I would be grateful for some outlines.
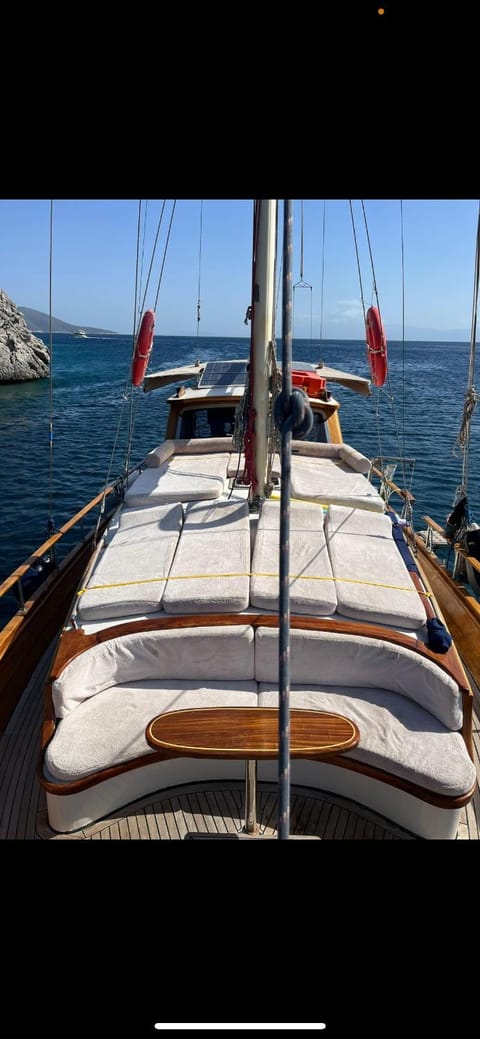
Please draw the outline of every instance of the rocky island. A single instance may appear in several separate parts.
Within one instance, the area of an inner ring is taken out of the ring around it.
[[[49,350],[43,342],[29,331],[22,313],[4,291],[0,288],[0,383],[12,383],[37,379],[48,377],[50,362]]]

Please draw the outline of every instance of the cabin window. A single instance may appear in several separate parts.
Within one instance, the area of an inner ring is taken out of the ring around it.
[[[327,436],[327,431],[326,416],[315,410],[313,420],[313,426],[305,440],[312,442],[326,443],[328,439]]]
[[[234,431],[235,417],[235,407],[220,407],[218,408],[192,408],[186,409],[181,413],[178,422],[177,436],[182,439],[232,436]]]

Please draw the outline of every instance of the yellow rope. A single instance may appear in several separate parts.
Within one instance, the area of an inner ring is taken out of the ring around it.
[[[80,589],[76,595],[80,596],[89,591],[119,587],[124,587],[149,583],[157,583],[170,581],[185,580],[248,577],[279,578],[279,573],[255,572],[243,572],[241,573],[230,573],[171,575],[167,577],[146,579],[98,585]],[[393,585],[385,583],[351,578],[342,578],[331,576],[321,576],[298,574],[289,574],[289,580],[333,581],[337,583],[348,583],[408,592],[415,592],[431,598],[432,593],[425,591],[420,593],[414,586],[408,587]]]

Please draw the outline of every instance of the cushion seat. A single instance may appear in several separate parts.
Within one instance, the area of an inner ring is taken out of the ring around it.
[[[392,523],[388,516],[372,515],[362,510],[333,505],[329,508],[325,526],[326,537],[337,594],[337,611],[342,616],[381,624],[398,625],[408,629],[419,629],[426,621],[426,611],[393,538]]]
[[[351,468],[347,461],[330,458],[311,458],[307,456],[292,455],[291,466],[291,497],[318,502],[325,505],[330,504],[347,505],[383,513],[384,507],[383,500],[365,475]]]
[[[95,566],[88,580],[86,588],[79,597],[78,614],[82,621],[153,613],[160,609],[166,581],[177,545],[183,518],[182,507],[178,504],[148,509],[122,509],[118,528],[99,555]]]
[[[188,612],[223,612],[242,611],[248,607],[250,580],[250,536],[248,503],[242,499],[208,503],[191,503],[186,507],[184,524],[163,600],[165,612],[173,614]]]
[[[145,731],[147,725],[155,716],[170,711],[201,707],[257,706],[257,684],[253,681],[219,681],[199,682],[192,680],[170,679],[160,680],[150,679],[116,685],[85,700],[59,722],[54,738],[48,746],[45,758],[46,769],[53,778],[62,782],[78,780],[94,772],[127,762],[142,756],[155,753],[146,740]]]
[[[323,509],[318,505],[291,501],[290,508],[290,602],[292,611],[299,614],[330,615],[336,611],[337,597],[325,539]],[[280,503],[266,500],[263,505],[258,525],[252,564],[250,599],[252,606],[269,610],[279,610],[279,547]]]
[[[183,454],[170,455],[159,467],[147,467],[133,482],[125,494],[125,505],[132,507],[138,507],[170,502],[182,502],[196,500],[210,500],[218,498],[222,495],[227,482],[227,468],[231,453],[219,452],[212,454],[193,455]]]
[[[450,730],[428,712],[405,696],[386,689],[304,685],[292,685],[290,695],[290,708],[311,709],[340,713],[356,723],[360,731],[360,741],[357,747],[342,755],[383,770],[442,796],[455,797],[468,793],[475,781],[476,774],[474,764],[469,757],[461,734]],[[269,707],[278,706],[278,689],[268,683],[260,683],[259,688],[258,706]]]

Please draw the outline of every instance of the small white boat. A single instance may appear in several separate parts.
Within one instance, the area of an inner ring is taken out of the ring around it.
[[[78,338],[87,339],[88,337],[86,333],[83,329],[80,328],[72,334],[76,338]]]

